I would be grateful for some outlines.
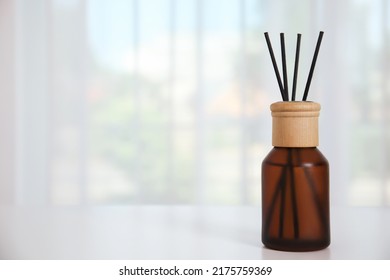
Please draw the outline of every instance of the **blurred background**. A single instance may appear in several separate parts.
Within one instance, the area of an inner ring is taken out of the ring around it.
[[[319,31],[325,32],[308,100],[321,102],[320,131],[320,149],[329,160],[331,168],[331,200],[333,205],[374,206],[390,206],[390,95],[389,88],[390,66],[390,3],[385,0],[312,1],[222,0],[0,0],[0,200],[1,204],[28,205],[195,204],[218,205],[260,205],[261,161],[271,149],[271,119],[269,105],[281,99],[263,33],[269,31],[277,59],[280,65],[279,32],[285,32],[290,86],[291,82],[297,32],[302,33],[300,69],[298,81],[298,97],[302,95]]]

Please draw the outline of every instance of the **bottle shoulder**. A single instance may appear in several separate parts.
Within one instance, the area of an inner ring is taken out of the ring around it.
[[[297,166],[311,166],[315,165],[322,166],[327,166],[329,165],[328,161],[318,148],[314,147],[306,148],[292,148],[278,147],[274,147],[265,158],[263,161],[263,164],[276,165],[285,165],[287,164]]]

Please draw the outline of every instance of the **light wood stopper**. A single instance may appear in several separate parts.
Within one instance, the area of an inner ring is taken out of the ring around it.
[[[303,101],[305,102],[291,101],[293,102],[278,102],[271,104],[272,120],[272,145],[276,147],[315,147],[319,145],[318,128],[318,122],[319,112],[321,107],[319,103]]]

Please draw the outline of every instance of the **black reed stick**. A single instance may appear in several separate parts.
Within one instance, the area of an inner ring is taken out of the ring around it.
[[[279,238],[281,238],[283,237],[284,227],[284,221],[285,207],[286,189],[286,184],[283,184],[281,187],[281,197],[280,204],[279,223]],[[286,175],[284,175],[286,178],[287,172],[287,168],[286,170]]]
[[[283,86],[279,72],[274,54],[271,42],[269,38],[268,32],[266,32],[264,33],[266,40],[267,44],[273,66],[275,72],[279,87],[282,97],[283,101],[286,101],[286,99],[284,95],[284,91]]]
[[[286,54],[285,50],[285,46],[284,33],[280,33],[281,50],[282,58],[283,79],[284,92],[285,100],[283,101],[289,101],[288,85],[287,72]]]
[[[275,191],[271,201],[268,213],[269,213],[267,218],[265,228],[269,229],[270,227],[271,222],[273,214],[274,214],[276,204],[279,193],[281,192],[284,187],[286,183],[287,171],[287,166],[285,165],[282,170],[279,179],[275,188]]]
[[[321,221],[323,227],[326,229],[328,224],[326,216],[321,206],[321,202],[318,194],[316,185],[311,173],[309,171],[305,166],[303,166],[303,170],[306,178],[308,182],[309,187],[311,191],[313,200],[314,200],[317,211]],[[297,152],[297,155],[298,165],[301,165],[301,161],[300,150],[298,148]]]
[[[279,228],[278,232],[279,238],[283,238],[284,232],[284,226],[285,212],[286,200],[285,202],[286,192],[287,176],[290,172],[291,201],[293,216],[293,226],[294,238],[297,239],[299,238],[299,225],[298,208],[295,187],[295,176],[293,168],[293,159],[292,155],[293,151],[293,148],[288,148],[287,157],[288,164],[284,166],[282,170],[271,201],[270,206],[268,210],[268,216],[266,220],[265,228],[269,229],[274,212],[278,196],[280,195]]]
[[[293,80],[292,97],[291,101],[295,101],[296,92],[296,88],[297,82],[298,72],[299,58],[300,50],[301,34],[297,34],[297,38],[296,51],[295,58],[294,73]]]
[[[312,78],[316,62],[320,47],[322,39],[324,33],[322,30],[319,34],[313,58],[309,73],[307,82],[305,88],[303,97],[302,101],[306,101],[308,94]]]
[[[294,238],[297,239],[299,238],[299,228],[298,211],[297,200],[295,186],[295,179],[293,161],[293,148],[288,148],[288,163],[290,174],[290,178],[291,198],[293,217],[293,222]]]

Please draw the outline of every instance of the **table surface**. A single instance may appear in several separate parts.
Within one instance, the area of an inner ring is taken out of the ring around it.
[[[332,242],[329,248],[320,251],[300,253],[283,252],[266,249],[261,243],[261,212],[259,207],[153,206],[50,207],[28,207],[2,206],[0,210],[0,259],[157,259],[390,259],[390,208],[331,208],[331,222]]]

